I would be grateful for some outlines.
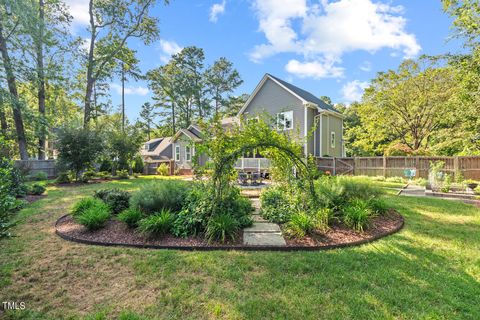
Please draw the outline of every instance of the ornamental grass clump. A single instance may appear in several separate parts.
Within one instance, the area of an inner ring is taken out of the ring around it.
[[[303,238],[314,229],[315,225],[315,221],[312,216],[304,212],[298,212],[291,215],[290,221],[286,225],[285,232],[288,237],[293,238]]]
[[[208,221],[205,233],[205,237],[209,242],[218,241],[223,243],[229,240],[234,241],[238,232],[240,228],[240,224],[235,218],[228,214],[220,214],[213,217]]]
[[[342,209],[343,214],[342,218],[345,225],[351,228],[356,231],[363,232],[367,226],[371,217],[375,215],[370,206],[368,201],[356,199]]]
[[[94,197],[100,199],[106,203],[110,208],[113,214],[117,214],[121,212],[129,207],[130,193],[126,192],[128,191],[121,190],[117,188],[111,189],[100,189],[95,192]]]
[[[102,201],[97,199],[89,198],[84,198],[75,204],[71,212],[73,217],[75,221],[83,225],[89,230],[95,230],[103,227],[110,217],[110,210],[108,206]]]
[[[138,225],[137,230],[141,233],[145,235],[150,237],[161,236],[168,234],[171,230],[174,218],[173,214],[167,209],[163,209],[161,212],[151,215],[138,221]]]
[[[73,208],[72,208],[70,213],[75,217],[80,215],[86,211],[88,209],[92,207],[106,205],[101,200],[89,197],[85,198],[83,198],[74,204]]]
[[[165,209],[173,212],[177,212],[181,210],[186,199],[188,190],[190,189],[188,184],[184,181],[168,180],[161,181],[156,181],[143,185],[137,192],[133,193],[130,202],[130,206],[138,209],[147,214],[151,214]]]
[[[144,217],[143,213],[139,210],[135,208],[128,208],[120,213],[117,217],[118,220],[123,222],[126,223],[129,228],[135,228],[138,226],[138,222]]]

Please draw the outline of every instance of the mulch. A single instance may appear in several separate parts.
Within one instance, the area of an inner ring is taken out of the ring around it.
[[[172,235],[166,235],[160,238],[153,238],[145,236],[133,229],[128,228],[126,224],[114,219],[108,221],[104,228],[93,231],[89,231],[83,226],[76,223],[70,215],[66,215],[59,219],[56,226],[57,233],[66,237],[92,243],[119,244],[145,246],[167,246],[176,247],[181,246],[192,247],[221,246],[226,244],[214,243],[209,243],[201,237],[195,237],[179,238]],[[227,243],[227,245],[241,245],[243,242],[243,233],[239,232],[236,237],[235,241]]]
[[[372,220],[369,227],[363,232],[357,232],[341,224],[334,224],[328,231],[315,233],[313,235],[309,235],[301,239],[292,239],[286,238],[287,246],[330,246],[334,245],[361,242],[379,238],[386,234],[390,234],[392,230],[400,229],[404,222],[403,218],[399,213],[394,210],[390,210],[387,214],[379,216],[373,219]]]

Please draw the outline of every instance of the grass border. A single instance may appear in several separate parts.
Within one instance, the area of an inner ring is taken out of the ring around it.
[[[55,233],[61,238],[65,240],[77,243],[110,247],[126,247],[146,249],[164,249],[190,251],[210,251],[219,250],[228,251],[232,250],[245,251],[279,251],[283,252],[290,251],[312,251],[329,250],[339,248],[358,246],[372,242],[393,234],[401,230],[404,226],[405,222],[404,218],[400,213],[396,212],[399,215],[401,222],[398,226],[393,229],[381,234],[379,234],[371,238],[345,243],[334,244],[323,246],[284,246],[262,245],[255,246],[249,245],[220,245],[212,246],[208,245],[202,246],[175,246],[138,244],[118,243],[113,242],[111,243],[80,239],[63,234],[59,232],[57,227],[59,222],[70,214],[62,215],[55,223]]]

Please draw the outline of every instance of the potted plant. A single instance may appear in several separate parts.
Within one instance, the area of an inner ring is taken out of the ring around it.
[[[473,190],[478,187],[479,183],[477,181],[470,179],[469,180],[465,180],[464,182],[469,189]]]

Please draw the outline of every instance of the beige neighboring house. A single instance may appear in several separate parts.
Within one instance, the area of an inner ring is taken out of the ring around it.
[[[144,143],[143,147],[140,151],[140,154],[144,162],[144,173],[149,174],[155,174],[157,168],[160,164],[165,163],[170,166],[171,158],[172,160],[172,148],[171,137],[166,137],[164,138],[158,138],[152,139]]]
[[[236,116],[223,119],[221,123],[225,130],[234,125],[240,125],[241,120],[255,119],[266,113],[276,119],[276,130],[290,132],[295,135],[299,143],[303,144],[305,156],[324,157],[322,156],[341,157],[345,156],[345,149],[343,137],[343,115],[313,94],[269,74],[265,74],[249,98]],[[192,172],[196,145],[202,143],[202,129],[193,123],[186,129],[180,129],[173,137],[154,139],[145,144],[145,150],[141,152],[145,162],[152,161],[159,161],[162,157],[171,161],[181,174],[188,174]],[[268,170],[270,162],[255,151],[239,159],[235,166],[238,170],[255,171],[263,171]],[[199,155],[199,164],[204,165],[208,159],[204,156]]]

